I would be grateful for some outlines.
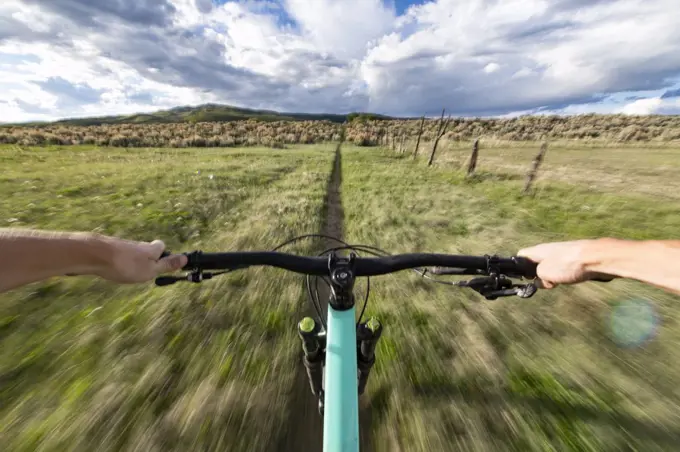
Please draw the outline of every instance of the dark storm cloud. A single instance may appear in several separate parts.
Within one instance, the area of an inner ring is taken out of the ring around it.
[[[680,89],[675,89],[673,90],[668,90],[660,97],[663,99],[669,98],[680,97]]]
[[[225,62],[224,46],[203,37],[202,30],[189,30],[176,28],[170,25],[175,9],[168,1],[138,0],[91,1],[87,0],[26,0],[60,16],[60,20],[52,23],[49,32],[35,33],[19,22],[0,17],[0,41],[4,37],[10,37],[27,42],[48,42],[55,47],[72,48],[74,38],[86,39],[95,45],[103,56],[126,63],[151,80],[179,87],[193,88],[222,95],[234,102],[248,103],[259,100],[284,96],[292,87],[247,70],[236,68]],[[66,80],[42,82],[41,87],[50,92],[61,88],[60,95],[75,100],[81,95],[81,100],[87,100],[87,94],[66,86]],[[96,31],[74,28],[74,25],[95,26]],[[208,6],[209,0],[198,2],[204,11]]]
[[[29,4],[34,4],[47,11],[67,18],[74,23],[89,26],[97,24],[106,24],[105,20],[118,20],[132,24],[164,26],[168,24],[176,10],[169,0],[23,0]]]
[[[195,88],[210,92],[227,94],[232,98],[246,101],[253,96],[281,95],[285,90],[285,85],[243,69],[233,67],[225,62],[224,47],[218,43],[206,39],[200,34],[183,30],[170,29],[164,30],[135,29],[127,31],[124,35],[98,35],[92,39],[106,56],[126,63],[148,78],[158,82],[175,86]]]
[[[549,38],[558,32],[562,32],[566,30],[575,30],[578,26],[577,22],[560,20],[559,21],[544,23],[538,22],[534,23],[530,23],[525,26],[517,27],[505,35],[505,39],[509,41],[534,40],[534,41],[539,40],[543,41]]]
[[[466,53],[455,47],[456,38],[448,45],[440,45],[438,33],[447,37],[448,19],[444,19],[431,34],[432,47],[446,50],[440,55],[427,56],[428,51],[405,44],[405,38],[400,46],[407,51],[397,52],[387,47],[374,55],[367,65],[374,72],[372,78],[380,81],[372,86],[370,109],[378,112],[437,115],[443,106],[454,114],[487,116],[542,109],[554,111],[573,105],[598,103],[618,92],[656,90],[672,87],[680,71],[680,54],[673,51],[673,32],[660,33],[666,41],[656,47],[651,43],[645,48],[635,36],[622,36],[617,48],[601,47],[597,39],[588,39],[583,36],[599,36],[592,31],[599,26],[605,42],[615,42],[610,35],[618,21],[632,18],[625,9],[595,14],[599,7],[613,7],[617,2],[606,0],[560,0],[551,3],[548,9],[526,20],[495,24],[476,40],[468,35],[469,47]],[[565,61],[572,64],[573,80],[554,76],[564,69],[554,70],[562,53]],[[591,16],[565,16],[565,12],[572,13],[592,10]],[[640,20],[660,19],[659,13],[651,13]],[[498,68],[489,74],[484,69],[490,62]],[[383,53],[400,55],[381,62]],[[546,63],[533,58],[538,53]],[[578,23],[578,17],[587,17],[586,21]],[[582,80],[579,68],[586,69]],[[629,40],[637,45],[626,44]]]
[[[620,0],[551,0],[549,8],[550,12],[561,12],[570,11],[587,8],[591,8],[595,6],[601,6],[615,3]]]
[[[75,85],[60,77],[51,77],[43,82],[34,82],[43,90],[58,97],[60,102],[81,105],[97,103],[100,99],[102,92],[85,85]]]
[[[30,42],[40,40],[49,42],[53,37],[48,33],[40,33],[30,29],[30,28],[23,23],[9,16],[4,16],[0,15],[0,43],[11,39],[14,40]]]
[[[19,36],[20,35],[27,30],[27,27],[14,19],[10,17],[4,17],[0,16],[0,42],[11,37]]]
[[[512,74],[522,67],[521,60],[507,68],[503,68],[492,74],[484,74],[482,70],[483,66],[474,61],[461,61],[456,63],[456,70],[438,70],[435,64],[416,66],[395,64],[381,70],[383,91],[372,97],[370,109],[385,113],[436,116],[444,107],[454,115],[479,116],[501,115],[513,112],[539,109],[558,110],[570,105],[599,102],[607,97],[607,93],[567,92],[544,82],[542,69],[522,78],[512,78]]]
[[[608,34],[619,19],[602,19],[593,13],[583,24],[567,14],[616,4],[615,0],[553,0],[546,11],[527,20],[505,21],[487,32],[468,36],[469,46],[458,48],[456,39],[443,46],[440,42],[447,29],[456,26],[454,21],[425,26],[415,20],[402,29],[400,39],[393,40],[379,56],[364,59],[364,72],[352,71],[360,62],[328,57],[310,47],[303,50],[297,46],[264,50],[260,54],[276,61],[276,76],[267,76],[230,64],[224,44],[207,38],[201,25],[186,29],[172,25],[177,11],[169,0],[23,0],[57,17],[38,33],[9,14],[3,14],[0,0],[0,42],[12,39],[21,42],[44,42],[76,56],[75,39],[94,45],[101,55],[125,63],[149,80],[177,87],[184,87],[214,94],[215,98],[249,107],[315,112],[367,110],[399,115],[425,114],[436,115],[445,107],[454,114],[478,115],[483,116],[542,109],[557,110],[571,105],[598,102],[609,94],[625,91],[667,89],[680,72],[680,53],[663,50],[676,40],[670,32],[658,47],[626,49],[626,54],[610,52],[583,38],[582,33],[606,22]],[[55,77],[39,83],[42,89],[59,97],[61,104],[80,105],[100,102],[102,93],[89,87],[73,85],[63,78]],[[566,44],[565,57],[574,63],[574,81],[549,77],[550,64],[531,57],[539,50],[545,52]],[[141,93],[126,97],[133,102],[153,104],[153,94]],[[216,7],[211,0],[194,0],[199,11],[207,13]],[[100,74],[110,74],[111,70],[92,57],[92,67]],[[596,82],[580,82],[579,68],[586,68]],[[420,34],[416,44],[403,42],[412,34]],[[491,62],[499,66],[489,74],[483,69]],[[375,71],[370,84],[362,76],[371,70]],[[680,96],[679,90],[670,90],[663,97]],[[282,8],[279,13],[266,13],[277,19],[286,15]],[[662,14],[648,16],[663,23]],[[496,2],[489,2],[484,8],[493,8]],[[649,20],[642,10],[640,20]],[[230,32],[226,25],[220,24],[226,34]]]
[[[152,104],[153,102],[153,96],[151,93],[147,92],[142,92],[144,93],[139,93],[131,94],[127,96],[127,99],[135,103],[144,104]]]
[[[45,114],[49,113],[49,109],[48,109],[29,103],[15,97],[14,101],[23,111],[27,113],[38,114]]]
[[[213,0],[195,0],[195,4],[198,10],[204,14],[209,13],[212,9],[214,5],[212,1]]]
[[[659,109],[654,112],[655,114],[670,115],[679,115],[680,113],[680,106],[661,106]]]

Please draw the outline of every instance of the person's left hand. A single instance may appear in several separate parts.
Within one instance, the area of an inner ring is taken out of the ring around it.
[[[97,271],[97,275],[107,280],[119,283],[140,283],[152,280],[161,274],[179,270],[187,264],[187,257],[181,254],[177,255],[172,255],[159,259],[165,249],[165,244],[160,240],[155,240],[151,242],[139,242],[104,236],[100,238],[106,245],[109,250],[107,263]]]

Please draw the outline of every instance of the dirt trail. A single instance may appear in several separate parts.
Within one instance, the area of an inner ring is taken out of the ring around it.
[[[289,428],[283,440],[276,450],[283,451],[322,452],[323,421],[318,411],[318,401],[311,393],[308,379],[303,364],[299,362],[296,379],[291,397],[291,405],[289,411]],[[344,225],[344,211],[342,206],[341,189],[342,176],[341,171],[341,154],[340,145],[338,145],[331,175],[328,182],[324,203],[325,207],[325,216],[320,234],[335,237],[342,240]],[[325,301],[328,297],[328,288],[321,282],[319,288],[320,300]],[[329,240],[322,240],[319,245],[324,249],[337,246],[337,242]],[[315,315],[313,309],[307,302],[300,315]],[[322,302],[323,315],[326,316],[327,306]]]
[[[323,234],[342,239],[344,234],[344,210],[342,204],[341,186],[342,182],[342,159],[340,145],[337,146],[336,153],[332,173],[327,186],[327,191],[325,203],[326,205],[326,218],[324,219]]]
[[[341,145],[339,144],[336,149],[332,173],[327,186],[326,195],[324,202],[325,208],[325,216],[322,228],[321,234],[343,240],[344,238],[344,211],[342,203],[341,187],[342,181],[342,166]],[[325,319],[327,315],[327,306],[326,301],[329,295],[329,290],[327,286],[322,283],[319,284],[320,294],[320,299],[322,302],[322,311]],[[320,245],[323,249],[327,249],[341,245],[336,241],[328,239],[323,239]]]
[[[483,314],[470,312],[468,307],[465,307],[459,311],[459,319],[461,327],[461,332],[460,337],[464,345],[461,346],[465,360],[476,365],[488,375],[497,375],[503,362],[493,347],[485,336],[482,328]],[[459,360],[463,357],[459,355]]]

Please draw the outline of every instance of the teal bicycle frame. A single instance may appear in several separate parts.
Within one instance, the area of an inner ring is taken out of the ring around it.
[[[359,452],[359,428],[357,370],[357,342],[355,312],[355,307],[342,311],[335,310],[329,305],[328,314],[326,341],[326,360],[325,369],[323,447],[323,452]]]
[[[359,452],[359,419],[358,400],[366,385],[371,368],[375,361],[375,348],[382,332],[382,325],[374,318],[365,323],[357,324],[355,316],[356,312],[355,302],[353,292],[354,274],[345,260],[337,264],[332,259],[331,272],[332,289],[329,297],[326,330],[321,332],[319,324],[309,317],[300,322],[299,329],[303,344],[304,360],[313,394],[319,397],[320,412],[323,416],[323,452]]]
[[[327,259],[296,256],[275,252],[204,253],[196,251],[185,254],[187,258],[185,269],[192,272],[183,277],[163,276],[156,278],[156,285],[163,286],[180,281],[189,281],[197,283],[223,273],[256,265],[268,265],[310,275],[323,276],[330,291],[328,301],[327,322],[324,322],[318,298],[320,291],[316,288],[317,299],[312,298],[320,323],[309,317],[304,318],[297,326],[302,342],[305,365],[313,394],[318,397],[320,411],[323,416],[323,452],[359,452],[359,398],[363,393],[376,357],[375,350],[383,329],[379,321],[373,317],[367,323],[356,322],[356,309],[353,291],[356,276],[380,275],[411,268],[415,269],[435,265],[455,270],[450,272],[440,271],[435,274],[470,275],[488,275],[467,281],[460,281],[450,284],[461,287],[470,287],[490,300],[506,296],[531,297],[537,290],[533,283],[522,285],[514,284],[506,276],[521,278],[536,278],[536,264],[521,257],[501,258],[497,256],[466,256],[425,254],[386,256],[368,259],[359,258],[352,252],[348,258],[331,253]],[[205,270],[227,270],[217,273],[203,272]],[[363,309],[368,300],[368,284]],[[312,291],[308,281],[308,289],[311,298]],[[325,327],[325,331],[320,331],[320,324]],[[352,248],[347,246],[338,249]]]

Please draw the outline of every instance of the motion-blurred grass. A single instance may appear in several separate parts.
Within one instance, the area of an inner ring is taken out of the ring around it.
[[[5,450],[287,450],[291,435],[301,435],[296,374],[301,371],[295,323],[307,308],[300,277],[270,269],[252,269],[195,286],[181,284],[160,290],[149,285],[119,286],[88,278],[56,279],[0,295],[0,442]],[[471,292],[427,283],[411,272],[373,279],[368,311],[386,324],[377,363],[362,402],[362,446],[371,451],[471,450],[562,451],[675,450],[680,442],[678,415],[678,298],[633,282],[592,283],[540,292],[529,300],[509,298],[488,302]],[[467,157],[467,145],[442,146],[434,167],[426,168],[424,148],[418,161],[385,150],[345,147],[342,154],[343,229],[347,241],[377,245],[391,252],[512,253],[537,242],[603,235],[642,238],[676,238],[680,229],[680,204],[672,189],[680,152],[673,148],[588,147],[564,142],[549,149],[534,197],[519,197],[523,175],[538,145],[482,145],[476,178],[466,179],[460,169]],[[142,240],[162,238],[172,250],[267,249],[294,235],[322,231],[326,213],[324,199],[334,154],[331,145],[279,150],[167,149],[3,148],[0,152],[0,226],[90,230]],[[623,349],[614,342],[608,320],[616,303],[638,297],[654,303],[660,318],[656,337],[638,348]],[[312,252],[311,244],[290,248],[294,252]]]
[[[678,418],[680,366],[677,359],[679,298],[633,282],[592,283],[540,292],[529,300],[506,298],[490,302],[469,291],[426,283],[413,273],[388,276],[372,281],[373,296],[367,312],[379,316],[386,325],[373,380],[367,394],[372,447],[376,450],[468,450],[559,451],[678,450],[680,441]],[[620,191],[603,174],[636,180],[644,172],[650,192],[665,192],[668,183],[678,183],[666,168],[678,166],[678,149],[579,148],[577,144],[550,147],[533,197],[522,197],[523,176],[538,150],[538,145],[481,148],[476,176],[466,179],[462,170],[471,146],[444,147],[434,166],[427,168],[424,152],[415,163],[409,155],[348,149],[343,156],[343,197],[348,241],[370,243],[395,253],[413,251],[512,255],[522,247],[546,241],[606,236],[652,239],[677,238],[680,227],[680,203],[676,198],[645,195],[634,185]],[[638,347],[625,349],[618,346],[609,323],[616,305],[633,298],[648,301],[659,311],[657,336]],[[579,177],[557,178],[555,174],[573,174]],[[625,161],[637,155],[639,165]]]
[[[286,442],[290,397],[298,362],[295,326],[305,306],[300,278],[270,269],[255,269],[195,286],[178,284],[169,288],[154,288],[150,285],[118,286],[90,278],[65,278],[39,283],[0,296],[0,442],[3,450],[100,450],[271,450]],[[302,231],[319,231],[322,223],[324,198],[333,158],[333,148],[313,147],[302,150],[273,151],[259,148],[246,151],[202,150],[124,150],[73,148],[2,150],[3,171],[0,177],[0,221],[6,226],[69,230],[92,230],[138,240],[164,239],[171,250],[268,249]],[[291,248],[294,253],[311,252],[310,244]]]

